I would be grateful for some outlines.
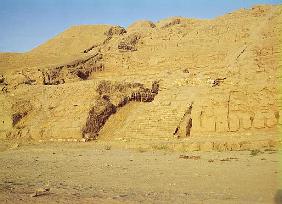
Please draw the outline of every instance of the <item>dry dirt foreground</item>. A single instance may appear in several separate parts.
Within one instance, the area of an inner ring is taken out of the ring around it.
[[[175,152],[167,150],[145,149],[122,149],[113,144],[96,142],[86,143],[66,143],[49,143],[19,147],[13,146],[13,148],[0,153],[0,203],[7,203],[247,203],[281,203],[282,199],[280,178],[281,180],[281,171],[278,167],[281,154],[274,150],[255,151],[201,152]],[[45,193],[44,189],[49,189]]]
[[[27,53],[0,53],[0,160],[1,164],[0,185],[0,202],[17,203],[87,202],[106,203],[132,203],[136,202],[159,203],[278,203],[281,196],[281,161],[278,150],[281,145],[282,109],[282,92],[281,88],[282,68],[281,52],[282,48],[282,5],[261,5],[248,9],[242,9],[211,20],[204,20],[174,17],[155,22],[137,21],[127,28],[109,25],[74,26],[45,43]]]

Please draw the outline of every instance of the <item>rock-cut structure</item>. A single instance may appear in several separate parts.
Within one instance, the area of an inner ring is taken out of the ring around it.
[[[0,139],[67,140],[72,141],[83,139],[142,141],[181,141],[192,144],[192,149],[235,149],[250,148],[254,143],[260,147],[266,147],[278,144],[279,127],[281,127],[281,83],[282,9],[281,5],[262,5],[247,9],[242,9],[211,20],[202,20],[178,17],[168,18],[155,23],[143,20],[134,23],[127,28],[109,25],[92,25],[74,26],[45,43],[27,53],[0,53]]]

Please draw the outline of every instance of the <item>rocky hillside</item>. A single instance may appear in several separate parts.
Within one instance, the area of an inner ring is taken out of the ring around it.
[[[278,129],[281,124],[281,91],[278,86],[281,82],[282,6],[268,6],[264,5],[236,11],[212,20],[201,20],[177,17],[169,18],[155,23],[148,21],[139,21],[126,28],[118,26],[79,26],[73,27],[29,52],[20,54],[8,53],[0,53],[0,102],[0,138],[10,139],[15,138],[41,140],[62,139],[71,141],[95,139],[114,140],[173,140],[185,138],[189,141],[199,140],[212,149],[217,139],[224,141],[224,148],[240,149],[245,140],[259,140],[264,147],[273,145],[273,135],[278,135]],[[228,147],[227,143],[230,139],[242,143]]]

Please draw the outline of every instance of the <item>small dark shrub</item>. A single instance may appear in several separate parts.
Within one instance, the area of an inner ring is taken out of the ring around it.
[[[159,88],[159,82],[158,81],[154,81],[152,85],[152,93],[158,94]]]
[[[83,80],[87,80],[89,76],[90,75],[88,71],[84,72],[80,70],[78,70],[76,74],[79,78]]]
[[[261,153],[262,153],[260,150],[256,149],[255,150],[251,150],[250,156],[251,155],[252,156],[256,156]]]
[[[187,68],[183,70],[183,73],[189,73],[189,69]]]

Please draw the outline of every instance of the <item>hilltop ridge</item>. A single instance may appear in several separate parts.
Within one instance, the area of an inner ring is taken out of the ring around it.
[[[279,143],[278,132],[281,125],[281,91],[278,86],[281,79],[281,18],[282,5],[270,6],[264,5],[246,9],[242,9],[211,20],[202,20],[178,17],[172,17],[156,22],[140,20],[125,28],[120,26],[100,25],[74,26],[29,52],[20,54],[0,53],[1,94],[0,129],[0,139],[27,138],[35,140],[86,140],[97,139],[109,141],[117,140],[124,141],[181,141],[190,149],[214,150],[212,149],[231,150],[258,148],[275,146]]]

